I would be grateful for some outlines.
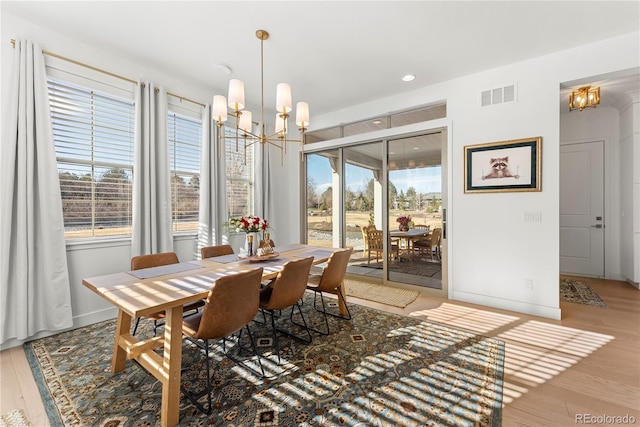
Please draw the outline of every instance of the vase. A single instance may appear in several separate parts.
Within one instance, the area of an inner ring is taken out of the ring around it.
[[[254,243],[254,237],[255,239],[254,233],[247,233],[246,235],[245,248],[247,255],[248,256],[250,257],[254,255],[254,251],[253,247]]]
[[[408,224],[400,224],[399,226],[399,230],[405,232],[409,230],[409,228]]]

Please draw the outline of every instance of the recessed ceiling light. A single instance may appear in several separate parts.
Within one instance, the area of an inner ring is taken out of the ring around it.
[[[402,80],[406,82],[413,81],[416,77],[416,76],[412,74],[408,74],[404,76],[403,75]]]
[[[215,71],[220,74],[225,75],[229,75],[231,74],[231,70],[228,66],[221,64],[219,64],[215,66]]]

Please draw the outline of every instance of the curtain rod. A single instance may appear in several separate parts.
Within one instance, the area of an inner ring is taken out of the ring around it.
[[[64,60],[83,67],[91,69],[134,84],[138,84],[138,81],[104,70],[81,62],[72,59],[43,49],[42,53],[49,56]],[[182,101],[184,100],[198,105],[205,108],[205,105],[201,103],[182,96],[176,95],[168,92],[167,94],[174,97],[178,98]],[[15,48],[15,38],[10,40],[13,48]]]

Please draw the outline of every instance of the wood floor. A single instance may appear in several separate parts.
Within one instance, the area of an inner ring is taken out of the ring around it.
[[[428,319],[505,340],[506,346],[502,425],[507,426],[567,426],[579,424],[615,424],[615,417],[635,417],[633,424],[640,424],[640,291],[624,282],[580,278],[589,283],[610,308],[606,309],[579,304],[561,302],[562,320],[556,321],[468,304],[422,297],[404,309],[352,298],[353,302],[418,318]],[[21,346],[0,352],[0,413],[4,414],[16,408],[22,409],[34,426],[49,426],[48,419]]]

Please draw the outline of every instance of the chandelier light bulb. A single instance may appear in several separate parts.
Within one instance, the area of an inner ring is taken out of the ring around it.
[[[227,120],[227,105],[226,98],[221,95],[215,95],[213,99],[212,108],[212,117],[215,121],[219,122],[223,122]]]
[[[252,115],[251,111],[245,110],[244,110],[240,112],[240,115],[238,127],[238,128],[242,130],[247,133],[251,133],[252,131]]]
[[[230,108],[237,112],[243,109],[245,101],[244,90],[244,83],[240,80],[236,79],[232,79],[229,81],[228,98],[228,104]]]
[[[289,113],[292,109],[292,104],[291,89],[289,84],[285,83],[280,83],[277,85],[276,98],[276,110],[280,113]]]
[[[296,124],[302,128],[306,128],[309,124],[309,107],[307,102],[298,102],[296,106]]]

